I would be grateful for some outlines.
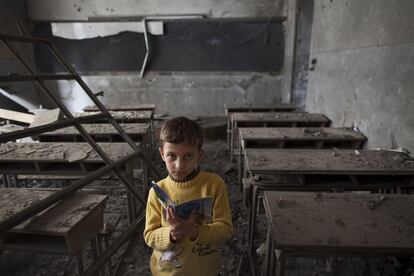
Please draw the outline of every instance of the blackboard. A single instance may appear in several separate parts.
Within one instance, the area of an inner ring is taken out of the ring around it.
[[[149,36],[150,47],[151,49],[146,71],[257,71],[278,72],[282,68],[284,52],[284,44],[283,27],[281,23],[276,21],[216,21],[201,20],[197,21],[176,21],[164,22],[164,36]],[[79,40],[73,40],[55,37],[51,33],[50,24],[43,23],[35,25],[35,35],[41,37],[50,39],[63,55],[80,73],[106,71],[140,71],[146,51],[143,33],[124,32],[113,36]],[[37,67],[43,72],[57,72],[62,71],[51,55],[46,49],[36,46],[34,50]]]

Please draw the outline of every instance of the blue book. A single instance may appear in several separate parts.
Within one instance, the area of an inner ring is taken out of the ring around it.
[[[196,209],[196,221],[199,223],[206,223],[211,221],[212,211],[212,198],[210,197],[196,199],[189,201],[183,203],[178,205],[174,202],[171,199],[165,191],[158,185],[153,181],[151,181],[150,184],[157,196],[161,204],[165,210],[169,207],[172,207],[176,215],[183,219],[187,219],[191,214],[192,210]]]

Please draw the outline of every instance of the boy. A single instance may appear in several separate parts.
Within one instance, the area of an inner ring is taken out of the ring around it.
[[[177,205],[185,202],[200,198],[212,198],[212,212],[210,216],[210,221],[200,221],[196,219],[194,209],[191,213],[190,217],[186,219],[178,217],[171,208],[164,210],[153,189],[150,190],[146,209],[146,223],[144,233],[144,238],[147,245],[153,248],[153,252],[150,262],[150,268],[153,275],[218,275],[220,263],[217,245],[231,238],[233,232],[231,214],[225,183],[218,175],[201,171],[197,165],[203,154],[202,147],[203,140],[201,127],[195,122],[184,117],[178,117],[168,121],[162,128],[160,134],[160,154],[166,165],[169,175],[157,183]]]

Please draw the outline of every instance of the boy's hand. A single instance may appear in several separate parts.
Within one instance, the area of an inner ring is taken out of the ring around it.
[[[184,237],[184,235],[180,230],[178,226],[178,222],[176,222],[176,217],[174,213],[173,208],[169,207],[167,209],[166,216],[167,220],[170,225],[171,230],[170,233],[170,240],[173,242],[180,242]]]
[[[197,224],[196,223],[195,214],[195,210],[191,210],[193,211],[188,219],[182,219],[174,214],[174,212],[172,208],[168,208],[167,213],[167,220],[171,226],[171,232],[172,238],[173,238],[177,237],[179,242],[186,234],[192,241],[193,241],[197,239],[199,233],[199,229]]]

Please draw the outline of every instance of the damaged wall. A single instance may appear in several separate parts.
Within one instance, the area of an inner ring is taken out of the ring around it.
[[[307,110],[324,113],[333,120],[334,126],[347,126],[356,125],[368,138],[368,148],[381,147],[385,148],[398,147],[404,147],[414,152],[414,143],[412,136],[414,129],[414,116],[412,111],[414,107],[414,77],[414,1],[410,0],[389,1],[385,0],[366,1],[354,0],[339,1],[325,0],[315,1],[313,21],[311,52],[311,60],[314,60],[314,71],[309,71],[309,88],[307,96]]]
[[[4,108],[19,111],[26,111],[26,108],[36,107],[42,102],[37,91],[35,84],[27,82],[0,83],[0,87],[2,90],[0,94],[0,108]],[[3,33],[13,35],[21,35],[17,22],[19,22],[24,31],[28,32],[29,28],[27,20],[26,4],[24,0],[18,0],[14,1],[0,1],[0,33]],[[0,40],[0,75],[6,75],[10,73],[15,73],[26,74],[25,71],[6,46]],[[32,47],[20,44],[14,44],[21,54],[33,67],[33,54]],[[15,103],[7,97],[3,95],[3,93],[23,99],[23,101],[28,103],[25,108]]]
[[[249,103],[268,104],[280,102],[280,95],[274,91],[280,91],[281,77],[267,74],[247,73],[236,73],[229,75],[212,74],[207,75],[194,73],[194,74],[183,73],[167,74],[162,75],[154,73],[149,74],[142,80],[138,74],[130,73],[124,73],[117,75],[97,75],[83,76],[84,81],[94,92],[105,91],[105,97],[100,99],[103,103],[119,105],[132,105],[136,103],[156,103],[158,113],[174,115],[211,116],[224,115],[224,103]],[[55,84],[60,91],[61,99],[70,110],[79,111],[82,107],[92,104],[78,85],[67,81],[60,81]]]
[[[282,77],[280,72],[266,71],[211,71],[199,72],[181,71],[148,72],[143,79],[139,79],[139,71],[95,72],[85,72],[82,77],[95,92],[104,91],[106,96],[101,101],[110,104],[157,103],[157,113],[166,113],[173,115],[190,114],[196,116],[211,116],[224,115],[224,104],[250,102],[248,103],[276,104],[281,102],[282,96],[281,85]],[[233,18],[238,20],[280,18],[286,16],[285,0],[272,1],[268,0],[230,0],[218,2],[214,0],[192,1],[184,0],[171,2],[162,0],[152,1],[140,1],[126,0],[113,2],[96,0],[86,1],[68,0],[60,1],[28,0],[30,19],[34,21],[76,21],[112,19],[153,15],[205,15],[209,18]],[[90,102],[86,97],[82,97],[82,93],[77,85],[62,80],[55,85],[60,91],[62,98],[69,106],[72,111],[78,111]]]
[[[29,14],[30,19],[44,21],[85,21],[97,19],[106,19],[133,17],[175,15],[201,15],[206,17],[215,18],[267,17],[282,16],[286,14],[285,0],[223,0],[219,1],[215,0],[177,0],[173,1],[159,0],[144,1],[128,0],[109,1],[105,0],[90,0],[86,1],[82,0],[28,0]]]

